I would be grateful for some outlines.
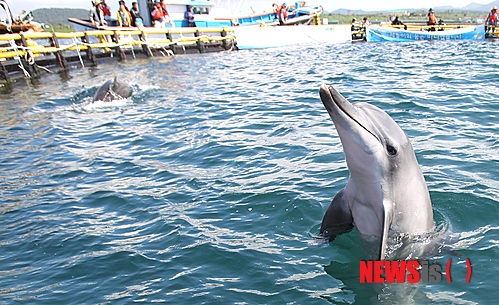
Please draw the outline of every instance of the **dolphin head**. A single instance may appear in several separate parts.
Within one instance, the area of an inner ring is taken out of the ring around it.
[[[411,144],[405,133],[400,127],[387,113],[375,106],[364,102],[350,103],[339,93],[331,86],[323,85],[320,89],[320,93],[321,99],[335,125],[343,146],[348,166],[352,176],[360,175],[364,176],[368,173],[373,172],[373,165],[384,166],[400,164],[400,159],[406,156],[400,152],[408,149],[412,150]],[[366,170],[367,167],[372,170]]]
[[[93,99],[94,102],[97,101],[112,102],[110,101],[121,99],[125,99],[131,96],[133,91],[129,84],[115,77],[114,79],[106,81],[95,93]]]
[[[387,113],[375,106],[364,102],[350,103],[331,86],[322,85],[320,89],[320,97],[330,116],[333,121],[341,141],[350,175],[347,185],[334,199],[324,217],[320,234],[331,241],[339,233],[346,231],[348,220],[353,221],[362,236],[381,238],[380,257],[383,258],[389,228],[403,233],[418,234],[429,231],[434,227],[432,207],[426,184],[409,139],[403,130]]]

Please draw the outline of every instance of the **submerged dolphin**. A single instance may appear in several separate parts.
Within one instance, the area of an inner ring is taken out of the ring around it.
[[[122,81],[116,77],[112,80],[107,80],[95,93],[93,99],[94,102],[97,101],[111,102],[113,100],[129,98],[132,94],[132,88],[126,83]]]
[[[389,230],[405,234],[422,234],[431,231],[434,227],[433,212],[428,190],[411,144],[406,134],[390,116],[375,106],[362,102],[351,104],[331,86],[322,85],[320,89],[321,99],[335,125],[343,147],[350,176],[346,186],[334,198],[324,216],[320,230],[321,240],[332,241],[335,237],[352,229],[354,222],[360,234],[380,240],[379,259],[385,259],[388,234]]]

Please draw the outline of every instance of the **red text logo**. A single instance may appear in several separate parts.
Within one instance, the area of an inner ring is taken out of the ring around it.
[[[440,264],[436,262],[431,263],[426,260],[403,260],[399,261],[378,260],[376,261],[360,261],[360,283],[373,283],[380,284],[384,283],[388,284],[399,283],[416,283],[420,282],[425,283],[439,283],[442,279],[442,268]],[[452,260],[448,259],[446,266],[445,275],[448,282],[452,283],[451,274],[451,264]],[[466,259],[467,272],[466,283],[470,282],[472,268],[469,259]]]

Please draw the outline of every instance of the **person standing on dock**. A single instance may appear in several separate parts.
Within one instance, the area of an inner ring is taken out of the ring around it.
[[[131,19],[130,14],[127,9],[124,2],[120,1],[120,4],[118,12],[117,11],[118,26],[123,27],[129,27],[131,24]]]
[[[193,7],[189,5],[188,4],[186,12],[184,14],[184,19],[187,20],[188,27],[196,27],[195,21],[194,20],[194,16]]]
[[[94,26],[103,26],[107,24],[106,20],[105,22],[103,11],[101,7],[102,1],[103,0],[94,0],[96,1],[92,1],[93,6],[90,10],[89,18],[91,22]]]
[[[486,31],[490,31],[494,32],[497,24],[498,16],[498,11],[497,6],[494,6],[489,13],[486,20]]]
[[[131,26],[133,27],[137,27],[137,19],[140,19],[140,23],[142,23],[143,18],[142,17],[140,11],[139,11],[137,2],[132,2],[132,7],[130,11],[131,22]]]
[[[429,17],[427,24],[428,25],[437,25],[437,19],[434,12],[433,12],[432,8],[430,8],[428,14],[428,19]]]

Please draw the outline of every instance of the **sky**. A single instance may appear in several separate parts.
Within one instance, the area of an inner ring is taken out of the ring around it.
[[[463,7],[473,2],[481,4],[488,4],[494,0],[421,0],[417,1],[411,0],[357,0],[350,3],[338,0],[309,0],[306,4],[313,5],[322,5],[326,11],[332,11],[341,8],[356,10],[361,9],[367,11],[396,9],[415,8],[427,8],[441,6],[446,6]],[[49,8],[53,7],[64,8],[78,8],[89,9],[91,5],[91,0],[11,0],[6,2],[8,2],[14,15],[24,10],[33,10],[39,8]],[[250,6],[257,12],[262,12],[270,9],[273,2],[278,2],[278,0],[243,0],[241,14],[250,13]],[[111,7],[111,11],[116,11],[118,7],[118,0],[105,0]],[[130,8],[132,0],[125,0]],[[216,3],[225,1],[223,0],[215,0]],[[294,4],[293,0],[287,1]]]

